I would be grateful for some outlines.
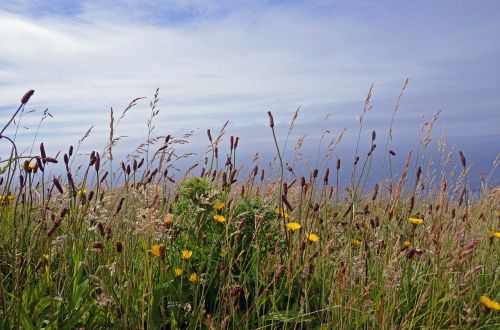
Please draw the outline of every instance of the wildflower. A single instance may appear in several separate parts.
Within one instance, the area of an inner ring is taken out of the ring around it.
[[[43,258],[46,258],[44,259],[49,260],[49,255],[47,254],[43,254]]]
[[[192,273],[189,277],[189,281],[193,283],[194,284],[198,283],[199,282],[199,278],[197,274],[196,273]]]
[[[357,246],[361,245],[361,241],[357,239],[353,239],[351,242],[352,245],[357,247]]]
[[[301,225],[297,222],[288,222],[286,225],[286,227],[288,230],[295,231],[301,228]]]
[[[175,268],[174,271],[174,273],[176,277],[180,277],[181,276],[183,272],[181,268]]]
[[[489,237],[492,238],[500,238],[500,231],[492,231],[491,233],[490,231]]]
[[[165,248],[163,244],[157,245],[156,244],[152,246],[151,251],[153,255],[159,257],[163,253]]]
[[[82,197],[86,196],[86,195],[88,191],[86,189],[82,189],[77,192],[77,196]]]
[[[407,239],[404,243],[405,247],[410,247],[411,246],[411,242],[408,240]]]
[[[307,236],[307,240],[312,243],[317,243],[320,239],[318,235],[313,233],[310,233],[305,236]]]
[[[183,259],[187,261],[188,260],[192,257],[193,251],[185,249],[184,250],[183,249],[181,253],[182,259]]]
[[[423,219],[410,217],[410,218],[407,220],[411,223],[415,225],[419,225],[424,223],[424,220]]]
[[[275,212],[277,215],[282,217],[286,219],[289,217],[288,213],[281,208],[279,207],[278,206],[275,210]]]
[[[169,213],[169,214],[166,215],[164,222],[165,225],[170,226],[173,224],[173,215]]]
[[[225,221],[225,217],[221,215],[215,214],[213,217],[214,220],[220,223],[226,222]]]
[[[224,207],[225,206],[224,203],[220,202],[216,202],[214,205],[214,209],[217,211],[221,211]]]
[[[480,301],[489,309],[497,311],[500,311],[500,303],[496,301],[492,300],[488,297],[484,295],[482,297],[481,295]]]

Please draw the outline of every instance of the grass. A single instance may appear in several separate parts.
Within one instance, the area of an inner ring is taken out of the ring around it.
[[[184,157],[175,153],[175,147],[186,142],[172,137],[154,137],[154,119],[157,114],[158,90],[152,101],[146,141],[123,162],[117,164],[112,151],[121,139],[114,136],[120,121],[139,99],[133,100],[117,120],[111,111],[109,140],[101,153],[94,151],[83,166],[75,166],[76,152],[72,146],[63,156],[47,155],[42,142],[39,153],[18,155],[15,140],[3,135],[0,139],[11,142],[11,153],[1,160],[0,237],[0,329],[109,329],[196,329],[494,329],[500,327],[499,301],[500,295],[499,263],[500,247],[500,189],[489,189],[485,179],[480,196],[471,196],[467,182],[468,164],[462,152],[458,156],[441,144],[442,168],[432,177],[424,156],[433,122],[423,128],[420,149],[408,152],[404,169],[397,176],[392,169],[392,119],[385,147],[384,166],[390,175],[370,189],[366,186],[376,148],[376,132],[372,133],[369,149],[362,151],[359,144],[364,118],[370,111],[371,89],[360,119],[358,144],[352,161],[337,159],[331,171],[328,165],[343,134],[331,141],[321,163],[306,177],[299,177],[295,161],[286,162],[286,145],[280,148],[271,111],[269,136],[276,145],[278,176],[270,177],[256,164],[248,177],[243,178],[236,161],[239,138],[230,136],[228,158],[220,158],[225,126],[215,138],[208,130],[208,157],[188,169],[176,179],[172,174],[174,160]],[[352,166],[350,182],[345,188],[338,185],[340,166]],[[462,173],[456,178],[443,168],[452,159],[458,159]],[[34,93],[26,93],[14,118]],[[297,115],[296,111],[285,139],[289,140]],[[441,187],[430,190],[424,188],[437,179]],[[300,154],[300,137],[294,152]]]

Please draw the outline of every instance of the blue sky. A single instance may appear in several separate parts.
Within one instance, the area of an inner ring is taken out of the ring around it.
[[[215,129],[230,119],[230,133],[239,135],[250,148],[265,148],[271,140],[267,133],[267,111],[272,110],[284,130],[295,109],[302,108],[297,131],[317,138],[325,127],[334,134],[347,127],[346,144],[353,143],[357,130],[355,116],[361,112],[365,95],[373,83],[373,111],[368,115],[366,126],[382,134],[386,132],[396,98],[406,77],[412,77],[396,118],[395,138],[399,141],[417,141],[420,121],[430,119],[436,111],[443,110],[436,129],[437,136],[444,130],[452,143],[461,144],[481,162],[491,163],[500,149],[495,139],[500,136],[500,1],[487,1],[271,1],[159,0],[155,1],[8,1],[0,2],[0,117],[4,122],[24,91],[32,88],[37,91],[28,108],[38,110],[22,118],[19,142],[29,145],[43,110],[47,107],[54,117],[46,120],[39,131],[39,139],[55,151],[77,141],[90,125],[95,125],[94,132],[81,150],[97,149],[107,137],[110,106],[118,112],[134,97],[152,96],[156,88],[160,88],[160,112],[156,125],[159,135],[173,134],[178,136],[191,129],[202,139],[207,128]],[[125,154],[145,139],[148,102],[144,101],[121,123],[118,134],[129,136],[122,150]],[[491,146],[476,155],[476,144]],[[330,114],[329,122],[322,121],[326,113]]]

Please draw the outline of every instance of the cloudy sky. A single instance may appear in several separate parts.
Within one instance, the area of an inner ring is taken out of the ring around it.
[[[305,132],[313,140],[326,128],[334,135],[347,126],[346,147],[351,146],[357,134],[356,115],[361,113],[368,89],[373,84],[372,109],[366,119],[367,135],[375,128],[381,137],[386,130],[404,79],[411,77],[396,118],[395,141],[417,141],[420,120],[429,120],[436,111],[443,110],[435,130],[438,135],[444,130],[451,143],[456,143],[478,163],[491,163],[499,151],[500,127],[500,2],[495,0],[471,1],[452,0],[446,1],[366,1],[362,0],[276,1],[161,0],[153,1],[66,1],[16,0],[0,2],[0,119],[5,122],[26,90],[34,88],[36,92],[26,110],[37,110],[23,115],[18,132],[18,143],[30,145],[44,108],[48,108],[53,117],[45,120],[38,133],[38,142],[43,141],[54,152],[76,142],[92,124],[95,128],[82,150],[98,148],[107,137],[110,106],[119,112],[135,97],[145,96],[120,124],[117,134],[128,136],[122,150],[126,154],[145,139],[149,101],[158,87],[160,91],[159,115],[156,119],[156,134],[180,136],[191,130],[195,131],[194,141],[203,139],[207,128],[215,130],[229,119],[229,133],[241,136],[243,145],[261,152],[273,144],[267,126],[267,110],[274,112],[282,136],[295,109],[301,106],[296,133]],[[324,121],[325,114],[330,114],[328,121]],[[7,133],[14,134],[14,126]]]

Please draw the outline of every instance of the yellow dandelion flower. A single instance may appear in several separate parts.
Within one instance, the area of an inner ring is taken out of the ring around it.
[[[411,223],[415,225],[420,225],[424,223],[424,220],[423,219],[410,217],[410,218],[407,220]]]
[[[216,202],[214,205],[214,209],[217,211],[221,211],[224,207],[225,206],[224,203],[220,202]]]
[[[492,238],[500,238],[500,231],[492,231],[494,232],[490,232],[489,237]]]
[[[297,222],[288,222],[286,225],[286,227],[288,230],[295,231],[301,228],[301,225]]]
[[[15,199],[15,196],[13,195],[8,195],[7,198],[10,202],[11,201]]]
[[[225,217],[221,215],[215,214],[213,217],[214,220],[220,223],[224,223],[225,221]]]
[[[407,239],[404,243],[405,247],[410,247],[411,246],[411,242],[408,240]]]
[[[35,163],[31,163],[28,165],[29,169],[33,169],[32,170],[36,168],[37,166],[37,164]]]
[[[192,273],[191,275],[190,273],[189,280],[189,281],[193,283],[194,284],[198,283],[199,282],[199,278],[197,274],[196,273]]]
[[[49,260],[49,255],[47,254],[43,254],[43,258],[47,260]]]
[[[152,246],[151,251],[153,255],[158,257],[163,253],[164,249],[165,248],[163,244],[157,245],[156,244]]]
[[[169,214],[166,215],[164,222],[167,225],[172,225],[173,223],[173,215],[169,213]]]
[[[353,239],[351,242],[351,243],[353,246],[357,246],[361,245],[361,241],[357,239]]]
[[[484,295],[482,297],[481,295],[480,301],[489,309],[497,311],[500,311],[500,303],[491,299],[488,297]]]
[[[318,235],[313,233],[310,233],[306,235],[308,241],[313,243],[317,243],[320,239]]]
[[[183,272],[181,268],[175,268],[174,271],[174,273],[176,277],[180,277],[181,276]]]
[[[288,213],[279,207],[278,207],[274,209],[276,210],[275,211],[276,215],[280,216],[286,219],[289,217]]]
[[[192,257],[193,253],[193,251],[187,249],[183,249],[181,253],[182,259],[187,260],[188,260]]]
[[[81,189],[83,190],[79,190],[77,193],[78,196],[83,197],[81,196],[86,196],[86,195],[88,191],[85,189]]]

